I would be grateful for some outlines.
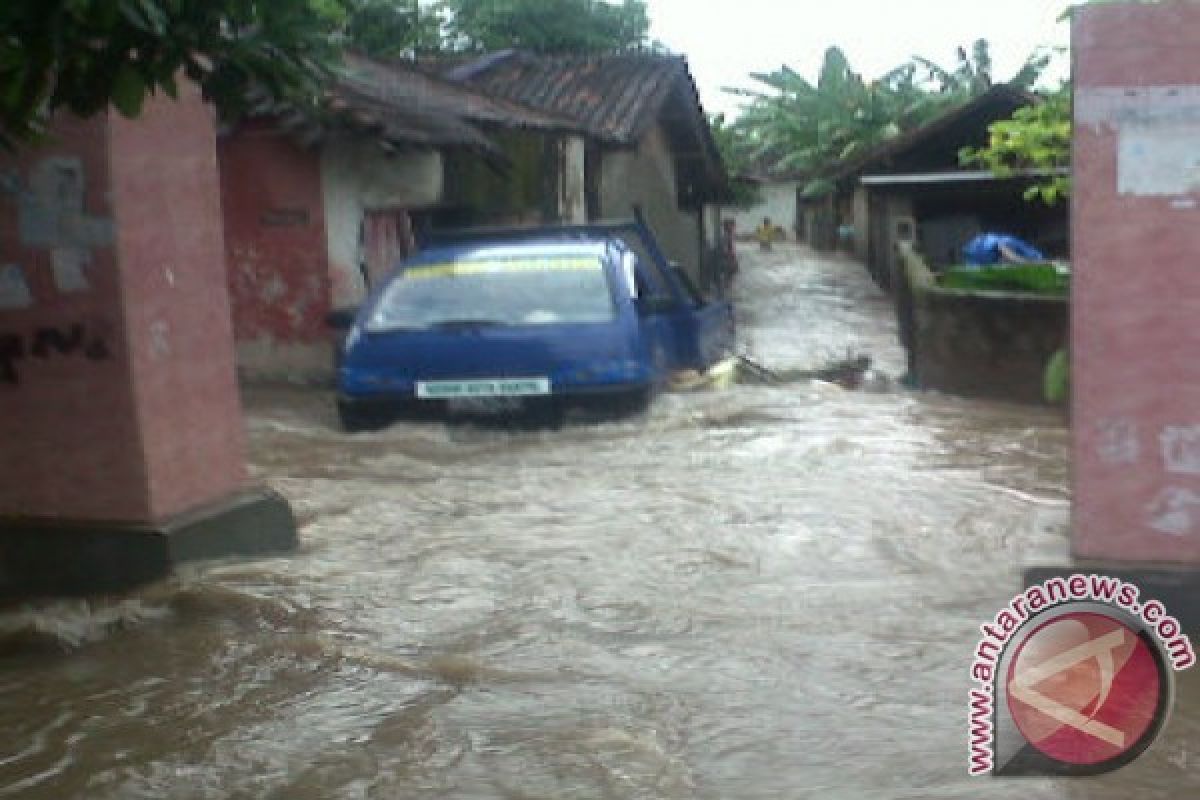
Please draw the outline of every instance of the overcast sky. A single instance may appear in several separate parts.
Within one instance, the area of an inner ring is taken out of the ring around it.
[[[721,4],[698,0],[647,0],[652,26],[650,34],[676,52],[686,54],[707,111],[736,112],[739,99],[721,91],[724,86],[751,86],[750,72],[770,72],[785,63],[814,79],[826,47],[837,44],[845,51],[853,67],[871,80],[916,54],[948,67],[954,66],[957,46],[967,47],[979,37],[990,40],[997,79],[1009,79],[1038,45],[1067,45],[1070,26],[1056,21],[1070,0],[737,0]],[[1066,77],[1066,59],[1058,67],[1058,77]]]

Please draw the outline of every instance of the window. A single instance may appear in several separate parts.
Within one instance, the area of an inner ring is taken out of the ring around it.
[[[438,264],[413,265],[399,273],[383,293],[367,325],[368,330],[424,329],[453,326],[457,324],[526,325],[605,322],[614,318],[615,310],[603,263],[595,254],[468,260]]]

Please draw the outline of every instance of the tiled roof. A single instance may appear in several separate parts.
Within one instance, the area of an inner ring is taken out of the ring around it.
[[[445,73],[446,78],[466,83],[489,94],[576,121],[595,137],[622,144],[632,144],[654,123],[672,90],[684,86],[690,88],[699,114],[695,89],[683,57],[638,53],[595,56],[534,56],[514,51],[503,51],[487,55]]]
[[[430,75],[412,66],[396,63],[386,64],[358,56],[347,55],[328,91],[320,111],[298,109],[292,106],[260,105],[253,110],[260,115],[277,116],[285,128],[292,129],[305,140],[320,141],[333,127],[345,127],[377,135],[389,147],[464,147],[488,153],[498,152],[487,131],[498,128],[512,128],[548,131],[578,131],[578,125],[543,112],[490,96],[475,88]]]
[[[628,146],[636,144],[653,126],[661,124],[669,137],[682,178],[681,196],[692,202],[724,202],[731,198],[725,167],[702,108],[694,80],[683,57],[648,53],[627,53],[596,55],[536,55],[510,50],[483,55],[470,62],[457,64],[442,73],[446,78],[466,84],[483,92],[578,124],[586,134],[609,145]]]

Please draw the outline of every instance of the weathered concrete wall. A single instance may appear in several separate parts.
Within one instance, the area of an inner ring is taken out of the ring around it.
[[[0,516],[79,520],[157,520],[198,506],[245,487],[242,422],[235,378],[212,118],[194,92],[181,102],[152,99],[138,123],[102,116],[87,122],[64,118],[55,122],[53,138],[43,147],[0,159],[0,439]]]
[[[426,208],[440,202],[443,192],[443,165],[441,156],[435,152],[387,155],[373,142],[352,138],[340,138],[328,142],[322,151],[320,169],[333,306],[339,308],[357,306],[365,297],[367,289],[360,266],[364,259],[361,230],[364,213],[369,210]]]
[[[856,254],[858,247],[858,238],[863,235],[862,246],[866,248],[866,255],[861,257],[877,284],[886,291],[891,291],[898,283],[904,266],[899,255],[899,247],[915,242],[918,233],[913,217],[914,211],[912,198],[906,194],[868,190],[863,197],[856,193],[855,206],[857,216],[861,204],[867,207],[861,211],[865,214],[866,221],[861,235],[856,222]]]
[[[634,206],[640,206],[669,258],[678,263],[699,283],[702,279],[702,231],[698,214],[678,208],[678,189],[672,154],[662,127],[656,127],[646,134],[635,150],[607,150],[602,158],[600,189],[602,215],[609,218],[627,218],[633,216]]]
[[[291,138],[265,125],[246,126],[220,141],[219,150],[228,269],[239,367],[249,376],[313,376],[329,369],[331,353],[324,317],[330,307],[330,288],[319,160],[316,151],[301,148]]]
[[[442,189],[442,163],[437,153],[388,156],[372,142],[348,137],[329,140],[321,151],[304,149],[268,124],[244,126],[220,142],[220,158],[227,247],[239,368],[250,377],[321,379],[331,371],[333,338],[324,321],[329,309],[359,304],[368,292],[361,266],[365,258],[362,230],[364,216],[369,210],[421,208],[438,202]]]
[[[1200,563],[1200,329],[1200,275],[1196,264],[1200,246],[1200,189],[1195,158],[1200,149],[1200,5],[1193,3],[1103,5],[1079,9],[1074,20],[1075,127],[1072,252],[1076,266],[1072,336],[1073,510],[1072,546],[1076,556],[1124,562]]]
[[[818,251],[831,251],[837,248],[836,213],[835,200],[832,194],[817,198],[809,198],[801,200],[799,213],[801,216],[803,233],[807,244]]]
[[[904,266],[900,258],[900,248],[917,240],[919,232],[915,218],[913,199],[907,195],[887,195],[883,204],[885,219],[885,244],[880,274],[881,283],[885,289],[890,289],[895,285]]]
[[[762,222],[765,217],[769,217],[773,223],[783,228],[789,239],[795,238],[796,231],[798,182],[793,181],[764,184],[760,189],[761,202],[749,209],[726,209],[724,217],[734,219],[736,226],[736,235],[750,235]]]
[[[1050,357],[1066,343],[1069,305],[1066,299],[1011,292],[947,290],[936,286],[932,273],[911,247],[901,247],[906,284],[897,294],[897,303],[911,303],[911,309],[898,309],[902,330],[906,345],[912,349],[911,360],[919,387],[955,394],[1031,403],[1043,403],[1043,374]]]

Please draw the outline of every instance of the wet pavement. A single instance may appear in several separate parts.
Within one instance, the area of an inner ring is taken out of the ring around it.
[[[855,264],[784,246],[767,255],[746,250],[738,286],[740,346],[757,360],[778,368],[809,368],[852,353],[870,353],[880,373],[866,392],[813,383],[660,396],[646,415],[552,431],[510,431],[409,422],[376,434],[341,434],[327,393],[300,389],[253,390],[247,396],[253,472],[291,499],[302,524],[300,553],[276,560],[200,567],[126,598],[88,604],[60,603],[0,616],[0,797],[47,798],[1109,798],[1191,796],[1200,786],[1200,721],[1195,682],[1184,681],[1167,735],[1142,761],[1111,777],[1081,781],[982,781],[966,777],[966,674],[978,630],[1019,587],[1020,566],[1039,552],[1064,549],[1068,511],[1066,431],[1057,412],[903,392],[891,382],[904,368],[888,303]]]

